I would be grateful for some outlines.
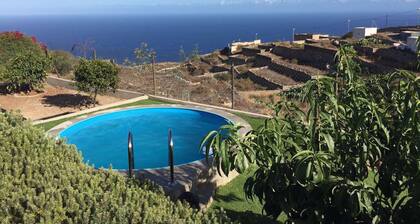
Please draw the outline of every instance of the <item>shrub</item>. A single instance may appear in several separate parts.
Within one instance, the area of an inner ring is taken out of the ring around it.
[[[46,46],[40,43],[38,43],[35,37],[26,36],[22,33],[18,32],[4,32],[0,34],[0,64],[4,64],[13,59],[17,56],[23,54],[34,54],[39,56],[44,54],[45,56]]]
[[[289,222],[304,223],[417,223],[420,217],[420,133],[420,79],[414,74],[404,71],[400,71],[367,81],[362,79],[360,66],[355,62],[356,53],[351,46],[343,46],[338,50],[335,77],[324,77],[307,82],[303,88],[294,92],[309,108],[301,109],[292,101],[282,100],[275,106],[275,116],[265,122],[264,126],[241,137],[238,133],[239,128],[231,125],[210,133],[203,141],[202,146],[206,146],[208,152],[212,148],[215,166],[220,173],[228,174],[232,169],[242,173],[252,164],[258,167],[254,175],[247,179],[244,187],[247,197],[262,202],[265,213],[275,219],[281,214],[287,215]]]
[[[3,78],[6,83],[7,81],[7,89],[14,92],[19,91],[26,91],[26,92],[37,89],[42,89],[44,83],[46,79],[47,75],[46,71],[50,68],[50,60],[43,55],[39,55],[30,53],[26,53],[17,56],[6,64],[4,73]]]
[[[226,221],[224,214],[218,213],[205,214],[191,209],[185,204],[171,202],[156,186],[126,178],[110,170],[97,170],[83,163],[81,156],[74,147],[48,137],[39,129],[32,126],[15,115],[0,113],[0,219],[2,223],[214,223]]]
[[[98,93],[104,93],[110,90],[115,91],[117,87],[119,80],[118,74],[120,69],[113,63],[107,61],[97,60],[91,60],[81,59],[79,64],[75,70],[75,85],[79,91],[89,92],[90,96],[94,103],[96,103],[96,98]]]
[[[70,53],[65,51],[54,51],[50,53],[50,55],[52,59],[52,64],[54,72],[58,73],[60,75],[65,75],[70,73],[74,68],[77,63],[77,59]]]

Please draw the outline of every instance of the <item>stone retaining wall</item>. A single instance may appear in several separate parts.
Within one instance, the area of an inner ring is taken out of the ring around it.
[[[258,48],[253,48],[246,47],[242,48],[242,54],[249,57],[254,57],[258,54],[262,52],[262,50]]]
[[[337,52],[337,50],[336,49],[332,49],[319,46],[306,44],[304,47],[304,51],[302,55],[302,61],[306,62],[310,62],[312,64],[317,65],[316,67],[323,69],[324,69],[327,64],[331,64],[330,65],[334,63],[334,59]]]
[[[217,65],[213,66],[210,70],[211,73],[216,73],[228,71],[230,70],[226,64],[220,64],[222,65]]]
[[[267,79],[256,74],[254,71],[261,69],[265,69],[268,67],[264,67],[262,68],[251,69],[241,77],[252,79],[251,80],[254,82],[260,85],[265,87],[270,90],[282,89],[284,87],[276,83],[274,83]]]
[[[235,56],[229,56],[228,64],[240,65],[247,64],[249,62],[250,62],[249,58],[243,56],[237,55],[233,55]]]
[[[288,63],[284,61],[275,61],[269,65],[270,69],[279,73],[287,76],[291,78],[296,81],[303,82],[305,82],[311,80],[313,76],[318,75],[322,75],[320,74],[313,73],[302,67],[300,67],[291,63]]]
[[[404,51],[394,48],[381,48],[376,51],[374,55],[377,59],[386,62],[388,61],[397,63],[397,67],[410,70],[416,70],[417,68],[417,59],[418,61],[416,54],[410,51]]]
[[[301,62],[312,66],[319,69],[325,69],[327,64],[333,64],[335,55],[338,50],[323,47],[309,44],[305,44],[303,49],[301,48],[296,48],[284,46],[277,46],[273,48],[272,53],[285,58],[290,59],[296,59]]]
[[[272,53],[279,56],[290,59],[298,59],[298,60],[302,58],[303,50],[303,48],[295,48],[284,46],[276,46],[272,49]]]
[[[303,82],[310,80],[312,76],[323,75],[324,72],[318,69],[292,63],[282,60],[276,60],[271,57],[267,54],[258,54],[256,58],[255,65],[259,67],[268,66],[272,70],[284,75],[288,76],[296,81]]]

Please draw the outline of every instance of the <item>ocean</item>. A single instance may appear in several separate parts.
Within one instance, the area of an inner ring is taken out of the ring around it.
[[[349,14],[329,13],[299,13],[265,14],[212,14],[200,15],[196,14],[182,15],[90,15],[42,16],[0,16],[0,31],[21,31],[28,35],[35,36],[39,40],[47,45],[49,49],[60,49],[70,51],[74,43],[93,42],[92,46],[96,49],[98,57],[115,59],[120,62],[127,58],[134,59],[133,50],[144,42],[156,51],[158,61],[178,61],[181,46],[189,53],[197,44],[201,53],[208,53],[223,48],[233,41],[249,41],[257,37],[264,41],[291,40],[294,27],[296,33],[308,32],[325,33],[333,35],[342,35],[354,26],[380,26],[415,25],[418,20],[416,14],[404,12],[389,14],[387,20],[385,13],[374,12],[370,13],[353,13]],[[351,20],[350,25],[347,19]]]

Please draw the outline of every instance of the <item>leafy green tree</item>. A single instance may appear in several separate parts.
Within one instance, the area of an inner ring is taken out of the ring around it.
[[[119,79],[118,75],[119,69],[116,65],[110,62],[101,60],[91,60],[81,59],[79,64],[75,70],[75,85],[79,91],[81,91],[89,93],[93,103],[96,103],[97,94],[102,94],[108,91],[115,91],[118,85]]]
[[[4,70],[3,80],[7,83],[7,89],[12,92],[23,91],[28,92],[34,90],[38,90],[43,88],[43,85],[47,77],[47,70],[49,70],[51,64],[50,59],[43,55],[39,55],[30,53],[19,55],[14,58],[7,63]]]
[[[156,53],[153,49],[151,49],[147,43],[142,42],[140,45],[140,47],[135,49],[134,52],[134,56],[135,54],[136,62],[133,64],[139,66],[141,70],[145,70],[150,69],[150,67],[153,62],[154,59],[155,61]]]
[[[65,51],[54,51],[50,53],[52,60],[53,71],[60,75],[65,75],[70,73],[74,68],[77,63],[77,59],[70,53]]]
[[[224,214],[217,211],[206,214],[192,209],[185,204],[174,202],[164,195],[162,189],[155,185],[148,182],[129,179],[112,170],[96,169],[84,163],[79,152],[75,147],[47,136],[41,129],[33,127],[21,117],[15,115],[0,113],[0,215],[0,223],[135,223],[224,223],[229,222]]]
[[[240,127],[226,126],[218,131],[210,133],[202,142],[202,146],[207,148],[207,156],[212,151],[214,165],[220,173],[228,174],[232,169],[243,173],[251,164],[257,167],[255,174],[247,180],[244,188],[248,199],[258,199],[264,206],[264,212],[275,219],[281,214],[285,214],[290,222],[319,223],[414,223],[419,220],[420,200],[420,100],[420,79],[413,74],[405,71],[400,71],[367,81],[360,78],[361,69],[355,61],[356,52],[349,46],[342,46],[337,53],[336,75],[309,81],[296,95],[309,107],[305,110],[298,107],[294,101],[285,100],[275,105],[275,116],[265,122],[264,126],[241,137],[237,132]]]

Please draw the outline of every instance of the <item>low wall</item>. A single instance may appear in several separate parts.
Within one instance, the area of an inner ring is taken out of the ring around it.
[[[48,84],[52,86],[61,87],[76,90],[76,88],[74,85],[75,82],[70,80],[60,78],[52,76],[48,76],[47,81]],[[108,92],[103,95],[105,95],[123,99],[130,99],[142,96],[146,95],[145,94],[137,92],[119,89],[118,89],[114,92]]]
[[[260,67],[269,66],[272,62],[272,58],[264,54],[257,54],[257,56],[255,58],[254,64],[256,67]]]
[[[334,63],[334,59],[337,52],[337,50],[335,49],[326,48],[318,46],[306,44],[305,46],[304,44],[304,52],[302,55],[302,60],[305,61],[309,62],[312,64],[316,64],[318,68],[325,68],[326,64],[332,64]]]
[[[245,47],[243,48],[242,49],[242,54],[249,57],[253,57],[262,52],[262,50],[258,48],[253,48]]]
[[[283,46],[276,46],[272,49],[272,53],[279,56],[290,59],[301,59],[304,52],[302,48],[294,48]]]
[[[287,76],[291,78],[296,81],[303,82],[305,82],[311,80],[313,76],[318,75],[322,75],[320,74],[315,74],[300,67],[296,65],[282,61],[274,61],[276,62],[272,62],[269,66],[270,69],[279,73]]]
[[[256,58],[255,65],[261,67],[268,66],[272,70],[289,77],[297,81],[301,82],[305,82],[313,78],[312,76],[322,75],[324,72],[320,70],[306,66],[296,64],[287,62],[283,60],[274,59],[267,54],[258,54]],[[276,56],[273,54],[274,58]]]
[[[229,56],[228,64],[241,65],[246,64],[248,62],[248,58],[244,57],[236,56],[236,55],[234,56]]]
[[[357,52],[359,55],[366,56],[374,56],[374,55],[378,50],[378,48],[369,47],[365,47],[356,45],[355,47],[354,45],[354,48]]]
[[[250,69],[248,72],[243,75],[243,77],[251,79],[254,82],[260,85],[265,87],[270,90],[282,89],[284,87],[267,79],[258,75],[254,72],[255,70],[264,69],[268,67],[264,67],[262,68]]]
[[[217,65],[213,66],[210,70],[211,73],[216,73],[228,71],[231,70],[224,64],[220,65]]]
[[[277,46],[273,48],[272,53],[279,56],[289,59],[296,59],[300,62],[307,64],[319,69],[325,69],[327,64],[333,64],[335,56],[337,50],[323,47],[309,44],[305,44],[303,49],[284,46]]]
[[[382,49],[378,49],[375,53],[374,56],[378,58],[378,60],[381,60],[385,62],[389,61],[390,62],[395,62],[397,67],[410,70],[416,70],[417,68],[417,57],[415,53],[408,51],[404,51],[394,48],[380,48]]]

